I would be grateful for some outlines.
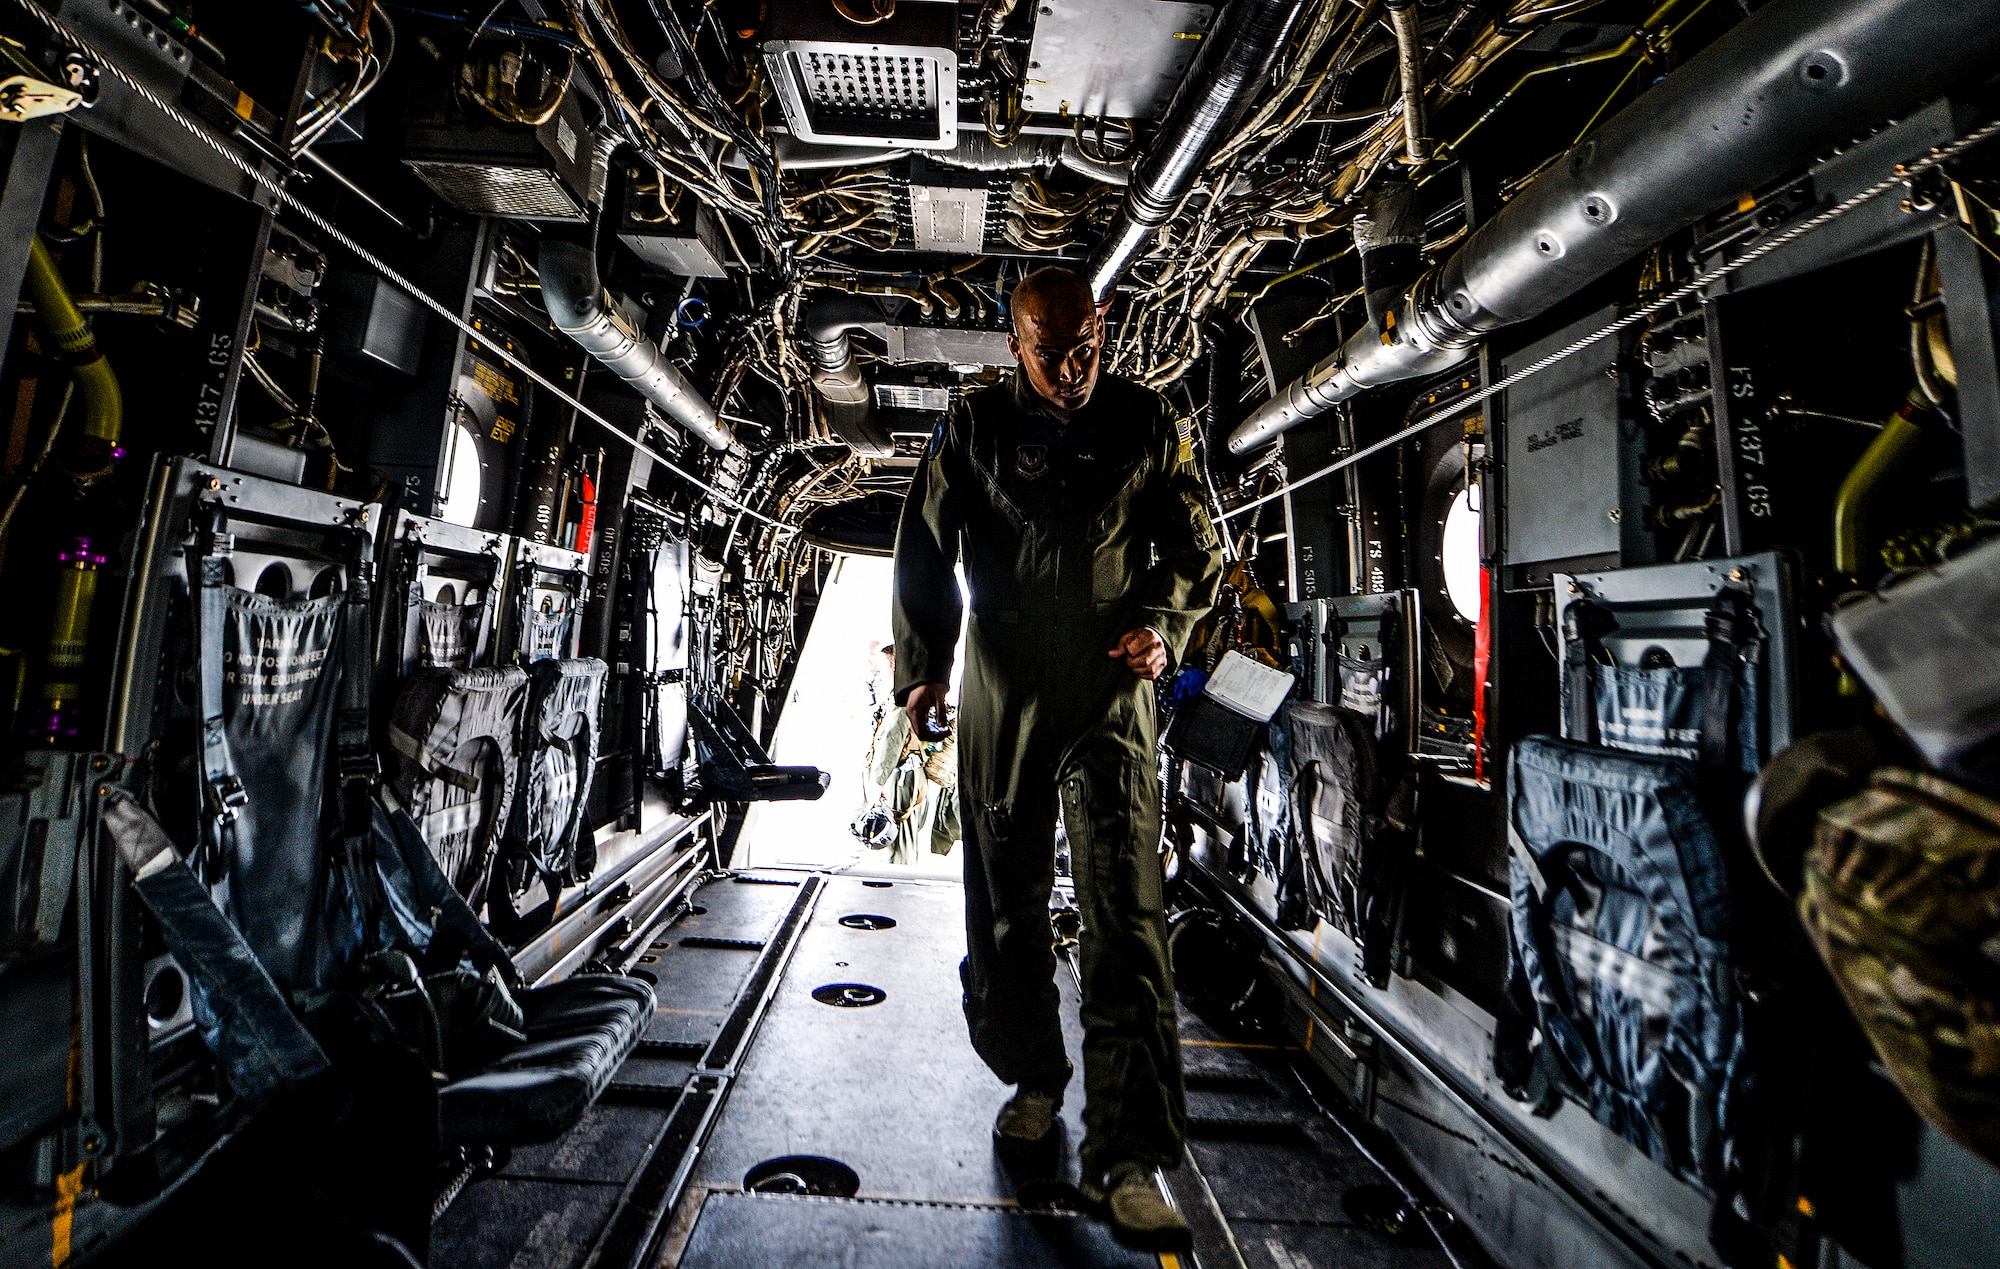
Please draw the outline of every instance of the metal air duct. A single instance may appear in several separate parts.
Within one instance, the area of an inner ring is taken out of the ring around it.
[[[665,416],[715,449],[728,450],[734,439],[712,404],[667,360],[659,347],[612,308],[599,280],[594,251],[589,245],[544,238],[538,257],[542,300],[553,324],[657,407]]]
[[[1161,145],[1134,166],[1123,207],[1100,241],[1085,272],[1097,301],[1106,300],[1149,237],[1170,217],[1199,176],[1206,159],[1240,121],[1258,91],[1267,86],[1272,65],[1287,44],[1307,0],[1234,0],[1223,23],[1204,43],[1156,131]]]
[[[811,377],[822,399],[830,426],[859,456],[886,457],[894,454],[894,444],[875,417],[871,388],[860,371],[849,335],[856,331],[882,331],[886,324],[880,308],[860,296],[832,295],[816,299],[800,313],[799,324],[811,366]]]
[[[1365,390],[1435,374],[1461,362],[1480,339],[1497,329],[1534,317],[1713,210],[1809,162],[2000,59],[2000,0],[1773,0],[1614,117],[1523,190],[1444,262],[1418,279],[1400,299],[1391,343],[1371,324],[1241,422],[1227,440],[1230,452],[1242,454]]]

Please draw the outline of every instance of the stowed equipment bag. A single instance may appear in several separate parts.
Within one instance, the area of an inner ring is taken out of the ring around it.
[[[1883,767],[1866,790],[1821,812],[1813,846],[1805,858],[1799,909],[1809,935],[1894,1082],[1926,1120],[1971,1149],[2000,1164],[2000,802],[1930,775]]]
[[[1388,983],[1414,841],[1409,829],[1409,784],[1388,771],[1375,719],[1328,703],[1297,703],[1287,708],[1294,804],[1294,847],[1281,880],[1280,908],[1294,929],[1311,924],[1286,911],[1300,902],[1357,943],[1363,977],[1378,988]]]
[[[589,793],[598,750],[598,709],[607,673],[606,663],[593,658],[538,661],[530,665],[519,779],[501,848],[500,883],[489,890],[489,909],[504,937],[517,938],[553,919],[555,901],[564,885],[588,878],[596,867],[595,842],[587,826]],[[521,924],[515,903],[539,878],[550,900],[540,919]]]
[[[1511,985],[1542,1037],[1530,1056],[1526,1037],[1503,1024],[1496,1041],[1496,1066],[1510,1085],[1558,1089],[1584,1104],[1593,1116],[1682,1178],[1713,1192],[1722,1187],[1734,1080],[1742,1051],[1744,1019],[1734,971],[1733,909],[1722,851],[1702,796],[1700,772],[1687,759],[1616,752],[1551,737],[1531,737],[1516,744],[1510,760],[1511,930],[1515,964]]]
[[[423,669],[411,674],[398,699],[387,734],[394,758],[388,788],[416,824],[443,874],[475,910],[484,898],[491,862],[512,804],[519,768],[518,744],[528,692],[528,675],[517,666],[463,670]]]

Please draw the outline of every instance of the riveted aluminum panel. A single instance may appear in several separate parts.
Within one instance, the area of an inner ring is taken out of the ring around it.
[[[1022,101],[1024,111],[1096,118],[1155,120],[1162,115],[1213,24],[1214,9],[1212,5],[1164,0],[1043,0],[1036,21]]]

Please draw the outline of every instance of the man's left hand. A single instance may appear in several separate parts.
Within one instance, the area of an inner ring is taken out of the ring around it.
[[[1123,659],[1127,668],[1137,677],[1147,680],[1156,680],[1165,672],[1168,662],[1168,649],[1161,636],[1154,629],[1142,627],[1126,633],[1108,652],[1108,656]]]

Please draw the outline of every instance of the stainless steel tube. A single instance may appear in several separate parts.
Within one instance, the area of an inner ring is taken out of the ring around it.
[[[1266,87],[1272,65],[1289,40],[1306,0],[1235,0],[1224,19],[1207,40],[1183,80],[1158,129],[1159,146],[1135,164],[1121,211],[1102,237],[1085,271],[1098,302],[1106,300],[1154,231],[1169,218],[1196,181],[1208,157],[1239,122],[1260,89]]]
[[[1366,389],[1436,373],[1459,362],[1486,334],[1537,315],[1706,214],[1939,95],[1955,83],[2000,63],[2000,0],[1773,0],[1614,117],[1530,184],[1447,259],[1413,284],[1401,300],[1392,344],[1365,329],[1239,424],[1227,444],[1241,454]]]
[[[593,250],[585,244],[544,240],[538,256],[542,299],[553,324],[657,407],[664,416],[718,450],[728,449],[733,441],[732,432],[709,401],[667,360],[661,349],[612,308],[599,280]]]

